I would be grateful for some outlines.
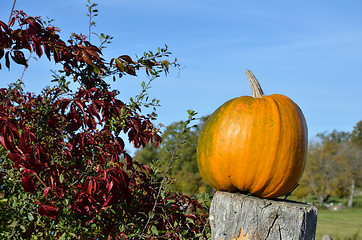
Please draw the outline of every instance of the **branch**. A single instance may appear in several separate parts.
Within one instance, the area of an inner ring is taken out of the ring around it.
[[[8,24],[9,26],[11,19],[11,17],[15,7],[16,1],[17,0],[14,0],[11,12],[9,17]]]

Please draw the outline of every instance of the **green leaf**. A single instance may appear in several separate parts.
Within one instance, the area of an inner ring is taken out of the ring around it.
[[[60,184],[61,183],[63,183],[64,177],[63,173],[61,173],[59,177]]]
[[[66,235],[66,232],[65,232],[61,235],[60,240],[65,240],[66,238],[65,239]]]
[[[22,225],[20,225],[20,227],[22,231],[22,232],[26,232],[26,227]]]
[[[94,73],[99,74],[100,74],[101,71],[100,70],[97,66],[94,66],[94,71],[93,69]]]
[[[29,212],[28,215],[28,217],[29,221],[33,221],[34,219],[33,214]]]
[[[156,226],[154,224],[152,227],[151,225],[151,230],[154,235],[159,235],[159,233]]]
[[[117,69],[122,72],[124,72],[125,68],[124,65],[121,60],[117,58],[115,61],[116,63]]]

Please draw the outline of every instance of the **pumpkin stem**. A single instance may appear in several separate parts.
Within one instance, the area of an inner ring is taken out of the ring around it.
[[[247,77],[249,81],[252,91],[252,96],[255,98],[263,98],[261,97],[266,96],[263,91],[258,81],[251,71],[247,69],[246,72]]]

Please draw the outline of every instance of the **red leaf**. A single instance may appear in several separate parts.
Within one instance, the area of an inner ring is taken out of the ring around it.
[[[103,210],[110,206],[111,205],[117,203],[121,197],[122,196],[118,193],[117,193],[110,195],[107,199],[102,206],[102,208]]]
[[[20,160],[21,158],[20,154],[19,153],[15,153],[9,152],[8,155],[9,159],[13,161],[14,163]]]
[[[12,54],[11,56],[14,62],[16,62],[16,63],[21,65],[28,66],[27,61],[25,58],[24,53],[20,51],[13,51],[14,57]]]
[[[156,134],[152,137],[154,137],[154,146],[157,148],[160,143],[161,143],[162,139],[159,135]]]
[[[11,34],[11,30],[10,29],[4,22],[0,21],[0,25],[9,36]],[[1,27],[0,30],[1,32]]]
[[[125,72],[133,76],[137,76],[136,71],[136,69],[135,68],[131,66],[127,66],[127,69],[126,67]]]
[[[122,151],[123,151],[123,150],[125,146],[123,139],[119,137],[116,138],[118,143],[119,143]]]
[[[100,153],[99,152],[97,156],[98,164],[102,165],[106,164],[106,159],[104,155],[105,154]]]
[[[18,151],[15,147],[12,142],[13,137],[14,139],[14,134],[12,132],[8,133],[10,132],[5,132],[5,135],[3,140],[4,142],[4,147],[9,150],[13,152],[17,152]]]
[[[91,115],[96,117],[100,123],[101,119],[99,115],[99,111],[100,112],[96,105],[96,104],[91,103],[93,104],[89,105],[88,110],[88,111]]]
[[[47,217],[55,220],[57,218],[58,214],[58,209],[54,206],[50,204],[40,204],[39,208],[38,206],[38,211],[40,215],[45,216]]]
[[[87,116],[85,112],[84,108],[81,102],[77,100],[74,100],[74,103],[77,107],[78,105],[78,107],[81,111],[83,114],[83,118],[84,116],[85,121],[87,121]]]
[[[131,117],[131,122],[133,126],[136,131],[137,135],[139,133],[140,129],[140,123],[136,120],[138,119],[132,118]]]
[[[129,63],[131,63],[135,64],[135,63],[130,56],[126,55],[121,55],[123,56],[118,57]]]
[[[150,172],[150,171],[149,167],[145,164],[144,165],[143,163],[142,168],[148,172],[149,174]]]
[[[5,64],[8,69],[10,69],[10,61],[9,56],[10,52],[9,51],[5,53]]]
[[[60,105],[60,107],[62,114],[64,114],[65,110],[71,101],[70,99],[65,98],[60,100],[59,100],[55,102],[54,106],[56,106]]]
[[[184,215],[187,217],[193,220],[196,220],[197,217],[193,214],[187,214],[189,215]]]
[[[25,169],[22,173],[22,183],[23,187],[26,192],[33,193],[37,190],[34,184],[33,177],[30,176],[30,174],[35,173],[31,170]]]
[[[22,47],[30,51],[31,51],[31,46],[28,39],[30,39],[26,36],[28,35],[23,35],[21,38]]]
[[[0,136],[0,143],[3,147],[7,148],[6,147],[5,141],[3,136]]]
[[[84,48],[85,51],[95,59],[98,60],[100,59],[99,55],[97,51],[98,48],[94,46],[90,47],[88,47]]]
[[[114,184],[113,181],[114,180],[110,180],[108,181],[107,182],[106,187],[107,193],[110,193],[112,189]]]
[[[99,188],[99,184],[97,180],[93,177],[88,177],[85,181],[83,185],[84,189],[87,194],[91,196],[98,192]]]
[[[44,198],[46,199],[49,192],[51,188],[52,187],[46,187],[43,192],[44,194]]]
[[[23,145],[29,144],[33,142],[34,139],[36,139],[36,135],[28,130],[24,130],[21,134],[20,139],[20,144]]]
[[[37,30],[40,30],[41,29],[41,25],[36,21],[38,20],[32,17],[29,17],[26,21],[28,24]]]
[[[14,25],[15,21],[15,17],[12,17],[12,18],[9,23],[9,26],[12,27]]]
[[[128,154],[126,153],[124,153],[125,161],[126,159],[127,165],[128,167],[132,167],[133,163],[132,157]]]
[[[33,45],[33,48],[38,56],[39,57],[41,57],[43,53],[41,47],[40,42],[39,44],[39,39],[37,39],[33,36],[31,36],[32,41]]]
[[[51,58],[50,60],[51,55],[50,48],[47,44],[43,44],[44,50],[47,57],[50,62]]]
[[[0,59],[3,57],[5,53],[4,52],[4,48],[2,47],[0,47]]]
[[[80,53],[79,54],[82,60],[89,65],[93,65],[92,60],[84,50],[80,50]]]

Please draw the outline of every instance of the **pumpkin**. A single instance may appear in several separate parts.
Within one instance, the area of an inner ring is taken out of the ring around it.
[[[197,150],[197,164],[202,178],[212,187],[217,190],[246,192],[260,197],[272,199],[286,194],[295,188],[304,170],[308,138],[306,121],[300,108],[288,97],[278,94],[266,96],[263,92],[258,81],[251,71],[247,70],[247,76],[252,89],[253,96],[243,96],[227,101],[214,112],[205,123],[199,135]]]

